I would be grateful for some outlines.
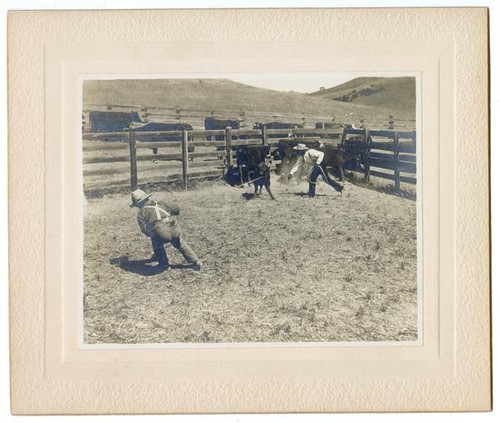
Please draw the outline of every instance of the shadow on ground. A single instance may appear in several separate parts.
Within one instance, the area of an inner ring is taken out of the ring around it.
[[[362,179],[354,177],[349,177],[351,178],[346,178],[350,183],[359,187],[376,191],[390,195],[416,201],[416,192],[412,192],[404,189],[397,190],[394,185],[390,184],[381,185],[375,184],[371,182],[365,183]]]
[[[117,265],[122,269],[126,271],[138,274],[144,276],[152,276],[157,275],[167,270],[165,267],[160,267],[155,264],[151,259],[135,260],[129,260],[128,256],[123,256],[110,259],[110,264]],[[187,269],[191,267],[187,265],[181,265],[175,264],[169,266],[169,269]]]
[[[253,193],[243,193],[242,196],[244,199],[248,201],[256,198],[255,194]]]
[[[296,192],[292,193],[286,193],[284,194],[291,195],[304,197],[308,197],[308,193],[306,192]],[[325,197],[328,195],[324,194],[315,194],[315,197]],[[313,198],[312,196],[311,198]]]

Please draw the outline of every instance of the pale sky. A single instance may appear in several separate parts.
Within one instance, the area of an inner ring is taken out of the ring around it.
[[[227,78],[228,79],[257,87],[282,91],[292,91],[304,93],[309,93],[319,91],[321,87],[330,88],[359,77],[386,77],[417,76],[417,72],[391,72],[383,71],[361,72],[288,72],[272,73],[268,72],[264,73],[242,73],[222,74],[213,77]]]
[[[257,87],[281,91],[292,91],[304,93],[309,93],[319,91],[320,87],[330,88],[341,84],[359,76],[352,73],[330,72],[331,73],[316,72],[309,72],[305,73],[299,72],[283,72],[281,73],[241,73],[227,74],[226,78],[238,82]]]

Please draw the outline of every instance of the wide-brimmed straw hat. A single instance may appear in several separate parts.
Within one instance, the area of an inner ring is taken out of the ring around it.
[[[147,200],[152,194],[147,194],[143,191],[139,189],[138,189],[132,192],[132,204],[130,204],[130,207],[133,207]]]
[[[306,145],[302,143],[297,144],[295,147],[292,148],[295,150],[306,150],[308,149]]]

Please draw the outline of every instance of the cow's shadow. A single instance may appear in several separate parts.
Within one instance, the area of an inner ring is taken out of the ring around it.
[[[256,194],[254,193],[246,192],[242,194],[242,196],[243,198],[248,201],[253,199],[257,198]]]
[[[121,256],[114,258],[110,259],[110,264],[117,265],[122,269],[126,271],[138,274],[144,276],[152,276],[157,275],[162,273],[167,269],[157,266],[151,259],[135,260],[129,260],[128,256]],[[180,269],[189,268],[189,265],[182,265],[174,264],[169,266],[170,269]]]

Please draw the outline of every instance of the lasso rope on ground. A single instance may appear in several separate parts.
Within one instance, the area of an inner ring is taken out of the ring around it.
[[[245,182],[239,185],[235,185],[234,187],[238,187],[236,188],[242,187],[247,184],[249,184],[260,179],[264,178],[264,176],[260,176],[260,177],[253,179],[247,182]]]
[[[257,230],[244,233],[237,238],[231,241],[221,244],[218,245],[208,249],[203,254],[199,255],[199,258],[205,257],[208,254],[223,247],[226,247],[233,244],[250,235],[256,234],[261,232],[269,227],[269,224],[262,227],[261,227]]]

